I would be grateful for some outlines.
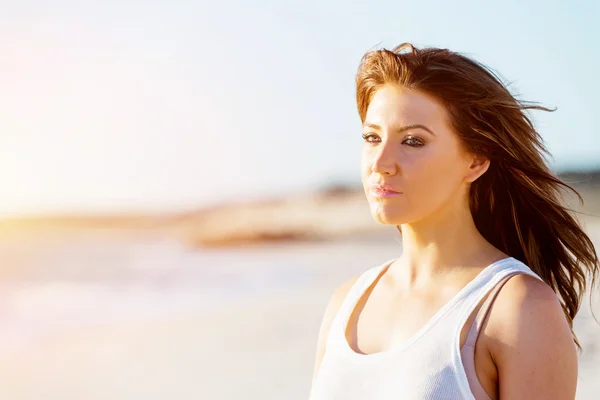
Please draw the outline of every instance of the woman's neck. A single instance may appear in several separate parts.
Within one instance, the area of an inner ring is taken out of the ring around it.
[[[469,268],[480,268],[507,256],[487,241],[477,229],[470,212],[467,207],[456,207],[451,210],[446,210],[419,222],[403,224],[400,228],[402,235],[403,254],[390,268],[388,272],[400,278],[399,282],[404,282],[410,287],[427,282],[438,275]]]

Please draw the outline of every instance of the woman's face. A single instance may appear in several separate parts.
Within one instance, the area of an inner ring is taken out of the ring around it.
[[[456,133],[451,129],[449,117],[444,107],[431,96],[403,89],[395,85],[385,85],[377,90],[368,108],[363,126],[362,181],[373,218],[380,223],[397,225],[419,221],[456,205],[464,206],[467,199],[465,195],[469,179],[474,174],[471,166],[473,159],[463,148]]]

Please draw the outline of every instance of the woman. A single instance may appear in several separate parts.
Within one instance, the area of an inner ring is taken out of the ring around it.
[[[593,244],[561,201],[560,189],[572,189],[552,175],[541,155],[546,152],[540,137],[525,112],[530,109],[547,109],[517,101],[489,69],[466,57],[440,48],[415,49],[411,44],[402,44],[392,51],[380,50],[364,54],[356,79],[357,105],[363,128],[362,180],[373,218],[383,224],[396,225],[401,233],[403,252],[400,257],[370,269],[339,287],[333,294],[324,315],[318,341],[311,400],[416,399],[545,399],[574,399],[577,385],[577,342],[571,326],[591,277],[593,283],[599,272],[599,262]]]

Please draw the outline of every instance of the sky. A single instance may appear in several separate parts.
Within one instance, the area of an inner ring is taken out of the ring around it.
[[[557,111],[532,114],[553,158],[549,160],[553,169],[600,168],[599,112],[600,72],[600,2],[593,1],[510,0],[485,4],[477,1],[251,1],[69,1],[37,2],[25,0],[0,7],[0,216],[83,213],[158,212],[194,208],[222,201],[242,201],[305,191],[333,183],[359,184],[361,129],[355,105],[354,78],[360,57],[368,50],[410,42],[418,46],[444,47],[483,61],[511,83],[510,90],[524,100],[536,101]]]

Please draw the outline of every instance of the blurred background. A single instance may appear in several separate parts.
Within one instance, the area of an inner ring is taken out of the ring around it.
[[[490,5],[467,1],[302,1],[127,1],[112,2],[23,0],[0,5],[0,261],[0,399],[304,399],[308,397],[319,324],[331,292],[346,279],[402,253],[396,232],[373,223],[359,183],[361,128],[354,101],[354,75],[363,52],[408,41],[418,46],[444,47],[467,54],[497,70],[521,99],[535,101],[558,111],[532,115],[553,157],[548,159],[551,168],[583,194],[585,206],[573,203],[596,246],[600,243],[600,146],[597,127],[600,59],[599,3],[592,0],[575,2],[507,0]],[[587,298],[575,324],[582,346],[578,399],[600,398],[600,325],[592,318]]]

